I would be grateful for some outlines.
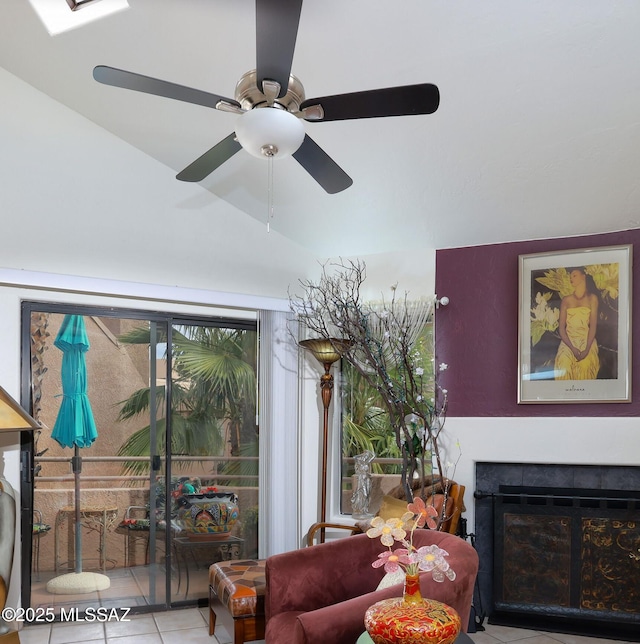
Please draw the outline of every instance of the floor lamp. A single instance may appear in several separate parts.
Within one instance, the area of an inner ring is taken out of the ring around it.
[[[327,475],[328,443],[329,410],[334,382],[333,376],[330,372],[331,366],[342,357],[349,345],[348,341],[334,338],[318,338],[300,341],[299,345],[311,352],[316,359],[323,365],[325,372],[320,379],[320,387],[323,406],[322,472],[321,489],[320,523],[326,523],[326,518]],[[325,531],[322,527],[320,533],[320,543],[324,543]]]
[[[10,577],[13,563],[13,557],[15,541],[16,517],[16,511],[15,494],[9,482],[0,475],[0,612],[4,609],[8,593]],[[31,430],[39,429],[40,425],[28,414],[21,407],[4,389],[0,386],[0,432]],[[10,629],[4,619],[0,617],[0,644],[20,644],[18,632]]]

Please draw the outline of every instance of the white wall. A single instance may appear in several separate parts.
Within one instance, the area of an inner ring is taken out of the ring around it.
[[[392,296],[392,287],[397,287],[398,295],[408,294],[409,299],[418,299],[424,296],[433,295],[435,287],[435,249],[426,248],[420,253],[412,252],[408,253],[399,251],[366,255],[361,257],[355,257],[345,258],[346,262],[360,260],[366,265],[366,276],[362,291],[364,301],[375,301],[380,300],[382,295],[386,300]],[[339,263],[340,258],[330,260]]]

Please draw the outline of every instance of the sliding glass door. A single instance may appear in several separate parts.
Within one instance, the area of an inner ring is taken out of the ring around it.
[[[208,569],[212,562],[228,559],[257,557],[258,479],[258,429],[256,423],[256,379],[257,339],[255,329],[242,326],[192,324],[186,321],[174,321],[170,335],[172,350],[171,387],[171,484],[179,530],[171,531],[173,553],[177,576],[176,601],[192,600],[208,596]]]
[[[30,544],[23,539],[23,605],[53,609],[56,615],[72,608],[82,611],[94,606],[140,610],[177,605],[207,597],[206,570],[215,559],[257,555],[257,498],[256,353],[257,335],[254,321],[183,318],[155,313],[34,303],[23,304],[23,332],[24,378],[33,415],[44,427],[23,445],[26,470],[34,474],[23,482],[23,530],[34,531]],[[57,438],[63,401],[73,395],[65,390],[64,355],[61,334],[70,321],[80,322],[86,331],[86,349],[83,354],[86,377],[86,394],[97,434],[92,442],[60,444]],[[98,589],[61,594],[56,586],[63,575],[77,575],[79,571],[95,573],[105,580]],[[229,526],[219,525],[202,513],[193,522],[195,504],[224,498],[232,498],[236,506],[223,507],[234,517]]]

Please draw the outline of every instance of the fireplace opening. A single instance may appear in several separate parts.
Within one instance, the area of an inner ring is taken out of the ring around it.
[[[476,490],[476,508],[489,502],[491,510],[491,557],[490,586],[489,621],[497,624],[640,641],[640,490],[568,487],[498,483],[491,492]],[[476,543],[480,538],[479,524],[488,513],[476,513]],[[487,567],[480,564],[486,576]]]

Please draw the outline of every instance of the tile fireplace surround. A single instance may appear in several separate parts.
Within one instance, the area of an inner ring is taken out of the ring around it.
[[[475,509],[475,543],[480,559],[476,613],[482,610],[493,624],[640,641],[640,467],[499,463],[478,462],[476,466]]]

